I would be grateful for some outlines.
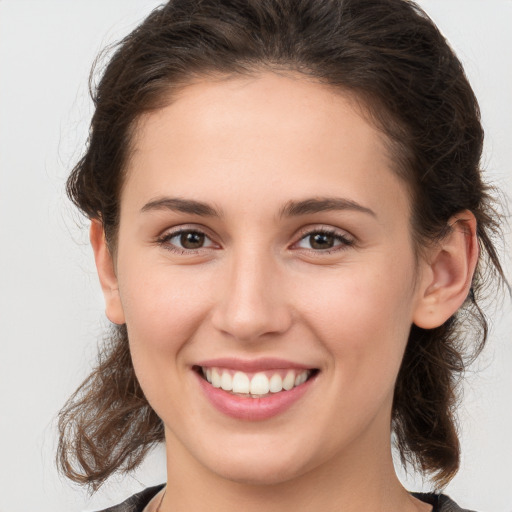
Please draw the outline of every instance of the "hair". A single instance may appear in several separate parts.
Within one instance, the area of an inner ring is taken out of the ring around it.
[[[262,71],[291,72],[311,78],[357,100],[375,127],[385,134],[397,173],[407,185],[411,198],[411,228],[417,252],[442,238],[449,230],[448,221],[453,215],[467,209],[476,216],[480,255],[470,292],[462,308],[439,328],[426,330],[413,325],[397,379],[392,408],[392,427],[402,463],[429,475],[437,488],[443,488],[459,469],[460,450],[455,412],[458,402],[458,385],[467,365],[483,348],[489,329],[479,305],[487,285],[496,280],[506,282],[494,244],[500,222],[489,187],[482,181],[480,163],[483,141],[478,104],[458,59],[433,22],[415,3],[405,0],[174,0],[153,11],[142,24],[119,43],[97,86],[90,85],[95,108],[85,153],[66,182],[69,197],[88,218],[101,220],[110,250],[115,253],[121,187],[138,118],[171,102],[173,93],[199,77],[251,75]],[[60,470],[71,479],[96,489],[114,472],[134,470],[152,446],[163,440],[163,424],[146,400],[135,375],[130,356],[126,326],[115,326],[100,354],[97,366],[59,413],[60,438],[57,459]]]

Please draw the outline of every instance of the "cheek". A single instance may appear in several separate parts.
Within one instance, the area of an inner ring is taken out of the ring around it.
[[[197,274],[192,267],[187,268],[183,267],[177,271],[164,263],[150,263],[132,264],[128,261],[119,271],[120,294],[125,315],[133,361],[138,373],[161,370],[165,374],[165,366],[176,362],[184,345],[192,339],[208,314],[211,298],[204,292],[214,288],[206,282],[198,283]]]
[[[188,366],[184,362],[187,347],[198,337],[197,332],[203,324],[208,312],[211,300],[204,291],[213,289],[213,285],[206,282],[203,286],[199,286],[197,273],[191,268],[172,269],[169,265],[154,263],[135,265],[125,262],[125,266],[120,268],[119,284],[128,333],[131,357],[137,378],[149,403],[160,417],[166,417],[166,411],[178,410],[183,407],[181,394],[184,382],[188,382],[187,377]]]
[[[376,394],[391,392],[401,363],[412,320],[412,304],[413,300],[412,273],[408,276],[397,269],[412,268],[407,261],[401,265],[363,265],[357,268],[351,267],[340,272],[339,276],[318,282],[314,286],[318,293],[305,294],[303,289],[302,297],[307,297],[302,308],[305,317],[330,356],[334,374],[343,388],[350,387],[355,393],[356,400],[365,400],[372,394],[368,392],[374,383]]]

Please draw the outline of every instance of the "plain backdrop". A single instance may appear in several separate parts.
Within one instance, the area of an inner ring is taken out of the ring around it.
[[[92,497],[57,475],[54,462],[56,412],[84,377],[94,361],[97,345],[107,324],[87,237],[87,225],[69,205],[64,193],[65,178],[83,150],[92,109],[87,90],[88,73],[95,56],[105,45],[122,37],[159,2],[149,0],[0,0],[0,417],[0,512],[69,512],[99,509],[116,502],[147,485],[165,480],[165,468],[162,449],[156,449],[136,475],[115,479]],[[482,512],[512,512],[512,315],[510,299],[491,310],[493,327],[487,349],[477,364],[469,370],[461,416],[463,456],[461,471],[446,490],[460,504]],[[419,2],[442,29],[464,63],[479,100],[487,138],[484,161],[488,178],[512,197],[512,0],[427,0]],[[428,489],[428,484],[411,475],[405,480],[410,489]],[[504,255],[510,276],[510,258]]]

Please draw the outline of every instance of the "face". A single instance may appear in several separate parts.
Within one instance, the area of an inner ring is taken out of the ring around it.
[[[115,265],[117,295],[108,302],[107,313],[114,322],[127,324],[134,366],[145,395],[165,424],[169,460],[184,467],[193,466],[231,480],[262,483],[282,482],[323,467],[344,466],[362,457],[388,457],[393,389],[420,292],[415,277],[422,269],[416,264],[412,245],[407,187],[395,176],[381,135],[359,114],[349,99],[307,79],[266,73],[254,77],[198,82],[183,89],[172,104],[141,119],[121,196],[121,212]]]

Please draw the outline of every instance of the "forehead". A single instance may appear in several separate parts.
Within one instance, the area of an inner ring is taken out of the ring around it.
[[[387,198],[407,209],[405,189],[392,170],[392,162],[383,135],[364,119],[357,104],[350,96],[339,93],[315,81],[291,75],[280,75],[269,72],[253,76],[198,81],[180,90],[169,105],[140,119],[134,138],[122,200],[141,205],[150,198],[165,194],[229,202],[228,206],[244,205],[250,200],[262,207],[271,205],[271,198],[281,202],[306,196],[344,195],[357,202],[385,203]]]

